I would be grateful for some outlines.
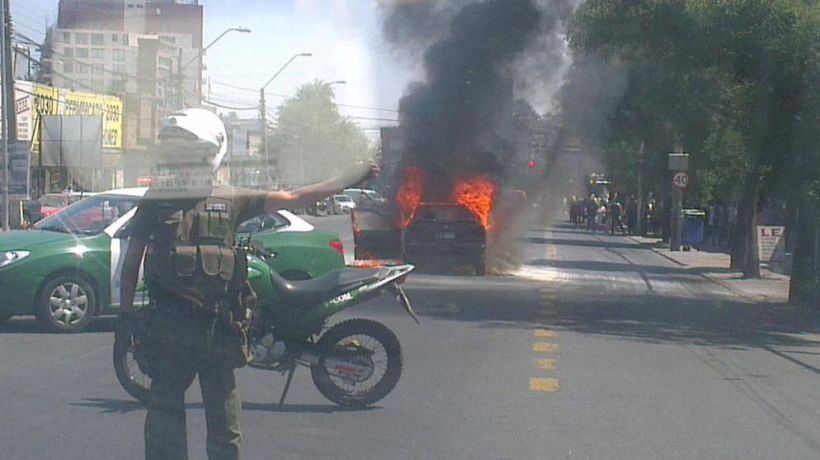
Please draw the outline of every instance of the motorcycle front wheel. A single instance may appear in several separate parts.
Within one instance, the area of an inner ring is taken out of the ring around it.
[[[133,336],[129,335],[128,339],[122,338],[115,338],[113,353],[113,363],[116,376],[123,389],[130,395],[143,404],[147,403],[149,390],[150,390],[151,378],[141,370],[134,355],[135,347]]]
[[[339,349],[350,350],[360,350],[364,352],[356,355],[370,367],[370,371],[366,378],[357,380],[331,375],[325,364],[325,358],[320,359],[319,363],[311,366],[311,373],[313,381],[318,390],[330,401],[343,406],[365,407],[379,401],[390,393],[396,385],[402,373],[402,355],[400,343],[392,331],[378,322],[364,319],[351,319],[335,325],[323,334],[318,343],[320,348],[330,354]]]

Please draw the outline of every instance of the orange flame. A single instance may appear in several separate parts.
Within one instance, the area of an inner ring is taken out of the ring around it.
[[[427,175],[425,171],[417,167],[409,167],[405,170],[404,181],[397,195],[397,201],[401,216],[400,228],[407,228],[413,220],[416,210],[420,204]]]
[[[496,183],[487,175],[483,175],[465,179],[457,180],[454,185],[453,196],[453,201],[466,207],[473,213],[484,228],[490,231],[490,215],[492,210],[495,193],[498,187]]]
[[[356,260],[352,262],[351,266],[358,268],[380,268],[385,266],[383,262],[378,260]]]

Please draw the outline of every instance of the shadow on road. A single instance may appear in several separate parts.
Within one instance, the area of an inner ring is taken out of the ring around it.
[[[379,410],[382,408],[377,406],[363,408],[339,406],[332,404],[287,404],[281,405],[274,403],[242,402],[242,409],[248,411],[258,411],[288,413],[314,413],[327,414],[347,412],[359,412]],[[121,414],[147,410],[143,404],[134,400],[98,398],[83,398],[82,402],[76,403],[69,403],[70,406],[97,409],[102,413],[116,413]],[[186,409],[204,409],[202,402],[185,403]]]
[[[339,406],[332,404],[286,404],[280,405],[276,403],[243,402],[242,406],[243,410],[256,411],[276,412],[283,413],[314,413],[327,414],[347,412],[361,412],[378,410],[382,407],[367,407],[363,408]]]
[[[0,325],[0,334],[44,334],[63,335],[60,333],[56,333],[46,330],[32,315],[25,315],[23,316],[16,316],[4,323]],[[114,332],[115,317],[109,316],[103,317],[95,317],[81,333],[99,333]]]
[[[800,365],[820,374],[820,370],[802,361],[798,352],[816,350],[820,343],[817,338],[808,335],[820,333],[820,313],[773,304],[753,303],[716,286],[713,282],[697,275],[705,270],[669,266],[669,262],[655,255],[649,248],[623,242],[611,244],[607,241],[577,241],[569,236],[565,239],[543,240],[558,247],[558,252],[570,260],[542,259],[529,262],[538,269],[547,267],[555,270],[555,280],[536,281],[516,289],[503,286],[501,280],[486,276],[482,289],[472,289],[466,285],[459,289],[429,287],[425,290],[410,294],[419,315],[432,319],[478,323],[482,327],[553,327],[583,334],[615,337],[653,343],[676,343],[739,348],[789,348],[789,359],[800,361]],[[625,294],[622,279],[632,283],[641,279],[647,286],[647,293]],[[659,292],[651,287],[659,282],[680,283]],[[600,252],[577,252],[579,245],[600,248]],[[583,230],[560,229],[567,233],[576,233],[579,239],[588,238]],[[616,250],[627,245],[632,251],[625,256]],[[611,261],[614,254],[624,261]],[[583,256],[586,260],[571,260]]]
[[[109,399],[105,398],[83,398],[81,403],[69,403],[70,406],[79,407],[83,407],[99,409],[101,413],[116,413],[121,414],[146,410],[143,404],[137,401],[133,400]]]

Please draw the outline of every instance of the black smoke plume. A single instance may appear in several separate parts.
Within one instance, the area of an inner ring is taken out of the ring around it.
[[[400,167],[419,166],[430,174],[430,182],[441,184],[445,191],[455,175],[491,174],[502,178],[510,158],[515,154],[516,142],[507,135],[512,118],[516,83],[526,79],[515,73],[526,62],[535,44],[544,43],[544,37],[554,37],[563,21],[571,12],[570,0],[549,2],[548,6],[540,8],[535,0],[491,0],[479,1],[454,0],[447,2],[428,2],[400,5],[387,8],[382,31],[386,39],[405,53],[425,48],[423,59],[425,82],[411,84],[400,103],[400,124],[404,134],[404,145]],[[447,198],[427,196],[428,200]]]

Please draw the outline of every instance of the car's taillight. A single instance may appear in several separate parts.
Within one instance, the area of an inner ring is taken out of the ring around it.
[[[339,240],[332,240],[329,242],[329,246],[335,250],[343,257],[344,257],[344,248],[343,243]]]

